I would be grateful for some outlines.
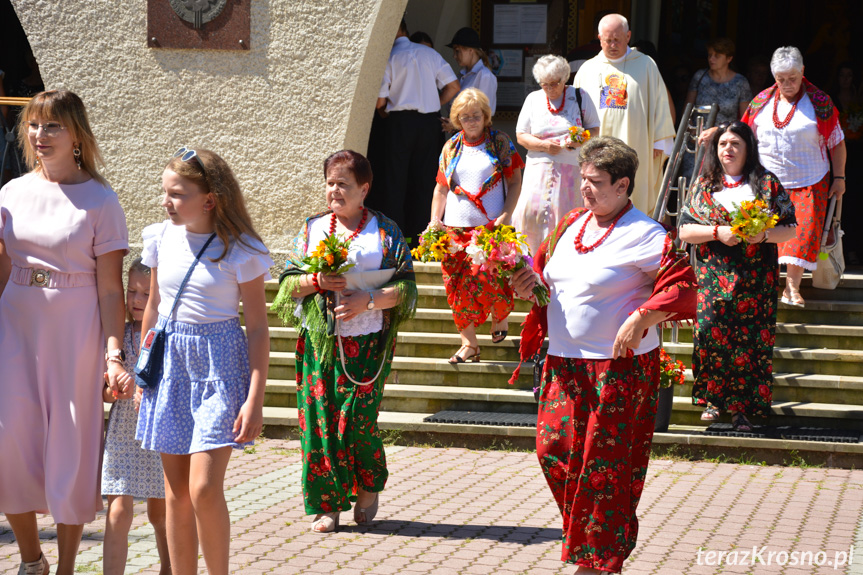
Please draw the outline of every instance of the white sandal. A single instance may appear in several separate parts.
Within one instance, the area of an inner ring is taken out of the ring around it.
[[[375,498],[372,504],[365,508],[359,508],[358,502],[354,509],[354,519],[357,524],[364,525],[372,522],[378,510],[379,498],[380,492],[375,493]],[[358,521],[361,514],[365,516],[365,521]]]
[[[48,575],[50,572],[50,567],[48,562],[43,553],[37,561],[26,563],[22,562],[19,568],[18,575]]]
[[[311,531],[317,533],[321,534],[334,532],[338,529],[340,513],[336,512],[334,513],[326,513],[316,517],[311,526]],[[323,527],[323,529],[318,529],[319,525]]]

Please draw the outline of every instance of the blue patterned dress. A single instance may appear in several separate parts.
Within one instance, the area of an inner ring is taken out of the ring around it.
[[[102,495],[129,495],[140,498],[165,498],[163,471],[159,453],[142,449],[140,442],[135,439],[138,415],[134,405],[134,398],[116,400],[111,409],[106,435],[102,471]],[[126,323],[123,346],[126,354],[125,369],[131,373],[137,360],[138,351],[140,347],[140,333],[133,333],[132,323]]]

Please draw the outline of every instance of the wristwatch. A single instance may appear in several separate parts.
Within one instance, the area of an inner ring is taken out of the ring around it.
[[[106,352],[105,357],[105,362],[113,361],[121,363],[125,362],[126,356],[124,350],[120,348]]]
[[[375,304],[372,290],[368,292],[370,298],[368,303],[367,306],[367,310],[372,310],[375,308]]]

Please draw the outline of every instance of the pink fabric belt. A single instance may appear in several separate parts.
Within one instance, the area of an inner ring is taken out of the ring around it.
[[[92,273],[67,273],[39,268],[23,268],[13,264],[10,279],[14,283],[25,286],[52,288],[65,288],[82,287],[96,285],[96,274]]]

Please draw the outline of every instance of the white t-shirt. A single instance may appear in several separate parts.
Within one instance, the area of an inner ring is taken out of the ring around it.
[[[440,54],[430,47],[412,42],[406,37],[398,37],[395,42],[385,69],[379,93],[379,98],[387,98],[386,111],[414,110],[423,113],[431,113],[440,111],[440,100],[438,91],[448,84],[457,80],[453,70]]]
[[[448,193],[443,221],[445,225],[456,227],[474,227],[484,225],[498,217],[503,211],[505,201],[504,182],[503,178],[481,198],[483,206],[488,216],[487,218],[468,197],[462,194]],[[455,171],[453,182],[472,194],[477,194],[483,184],[493,173],[493,164],[485,149],[485,145],[481,144],[477,146],[463,146]]]
[[[201,324],[218,322],[238,317],[238,310],[241,297],[239,284],[250,281],[263,275],[265,280],[271,279],[269,268],[274,264],[266,248],[260,241],[244,236],[245,240],[260,253],[236,241],[230,247],[227,255],[220,262],[213,262],[209,259],[218,257],[223,249],[223,243],[217,236],[211,243],[195,267],[189,280],[180,296],[180,302],[172,319],[186,323]],[[177,226],[167,220],[161,223],[150,225],[143,230],[143,243],[142,262],[149,267],[158,269],[160,303],[158,309],[159,314],[168,317],[182,281],[210,234],[189,233],[184,226]]]
[[[734,203],[738,205],[744,201],[755,200],[755,194],[748,182],[741,185],[742,186],[731,188],[724,188],[721,190],[713,193],[714,200],[724,207],[729,213],[733,213],[736,209]],[[743,176],[731,176],[725,175],[726,182],[739,182]]]
[[[566,230],[544,270],[544,278],[550,287],[550,302],[547,310],[549,346],[548,354],[570,358],[611,359],[613,344],[618,331],[628,316],[650,297],[659,266],[666,233],[662,226],[633,207],[619,221],[605,241],[593,251],[581,255],[575,250],[574,241],[590,211],[581,216]],[[655,330],[650,328],[634,354],[641,355],[658,347],[659,341]],[[582,240],[585,245],[593,245],[607,230],[602,229],[592,234],[586,233]]]
[[[574,126],[593,128],[600,126],[600,120],[591,99],[583,92],[582,97],[582,105],[584,109],[584,125],[582,125],[580,110],[577,104],[575,88],[566,85],[564,94],[565,104],[561,112],[553,114],[549,111],[547,98],[545,92],[541,90],[535,91],[528,95],[525,100],[517,121],[516,132],[530,134],[542,140],[557,139],[568,134],[569,127]],[[528,150],[526,164],[541,162],[556,162],[572,165],[578,165],[578,149],[566,149],[556,155]],[[561,100],[550,102],[555,109],[559,108]]]
[[[814,108],[809,98],[805,94],[799,101],[794,115],[788,125],[778,130],[773,123],[773,108],[775,96],[769,100],[755,118],[755,132],[758,142],[760,159],[764,167],[775,174],[786,189],[794,189],[813,185],[821,180],[827,173],[830,168],[828,157],[822,145],[822,137],[818,131]],[[837,124],[827,143],[827,147],[831,149],[845,139],[841,127]],[[777,110],[777,116],[783,121],[794,105],[780,100]]]
[[[372,216],[358,236],[351,243],[349,249],[348,260],[357,264],[346,273],[380,270],[383,259],[380,231],[376,216]],[[364,311],[352,320],[342,321],[340,330],[341,336],[356,336],[365,335],[381,331],[383,326],[383,314],[381,310],[376,309],[369,311]],[[325,216],[313,220],[310,225],[308,251],[313,251],[320,241],[325,240],[325,235],[329,233],[331,217]]]

